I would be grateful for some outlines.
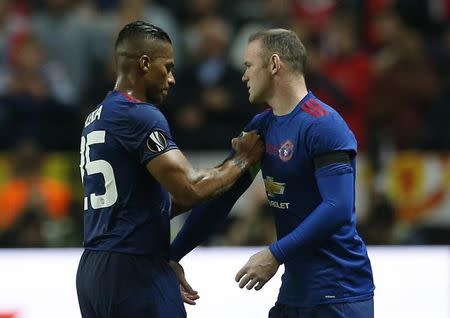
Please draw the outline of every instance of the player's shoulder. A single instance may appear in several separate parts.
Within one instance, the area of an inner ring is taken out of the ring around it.
[[[271,108],[268,108],[263,111],[257,114],[253,117],[248,125],[246,130],[258,129],[262,129],[266,124],[268,120],[273,113]]]
[[[144,102],[140,100],[121,92],[113,91],[106,97],[103,103],[110,112],[112,116],[121,117],[125,118],[132,122],[146,122],[150,120],[153,121],[166,121],[165,117],[159,109],[158,107],[150,103]]]
[[[256,123],[259,123],[264,121],[268,119],[273,113],[271,108],[268,108],[263,111],[255,115],[252,120],[253,121]]]
[[[354,135],[343,118],[332,107],[321,101],[312,95],[313,96],[306,101],[300,106],[307,105],[302,108],[302,118],[305,123],[305,128],[304,133],[305,137],[311,144],[315,144],[315,148],[325,147],[322,151],[326,152],[324,149],[328,151],[335,150],[350,149],[356,151],[357,143]]]
[[[304,117],[303,120],[312,121],[310,122],[327,120],[334,115],[338,113],[330,106],[313,95],[310,91],[307,96],[300,103],[299,108],[300,106],[302,116]]]
[[[301,120],[305,122],[307,127],[314,126],[320,127],[321,126],[335,125],[337,128],[344,129],[349,129],[346,123],[339,113],[332,107],[316,97],[311,93],[309,93],[309,97],[305,101],[301,103],[300,107],[301,111]]]

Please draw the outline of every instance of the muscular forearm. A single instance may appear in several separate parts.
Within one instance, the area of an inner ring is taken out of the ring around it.
[[[240,177],[244,174],[249,167],[249,165],[247,161],[239,157],[234,157],[215,168],[202,170],[198,173],[192,175],[191,180],[191,192],[184,198],[175,198],[179,208],[186,210],[190,209],[197,204],[203,201],[212,199],[218,197],[230,188],[236,181]]]
[[[247,171],[251,164],[255,164],[260,159],[264,152],[264,146],[260,136],[254,132],[251,132],[242,137],[232,139],[233,148],[235,152],[233,156],[218,167],[206,170],[199,170],[193,169],[186,157],[177,149],[171,150],[164,153],[153,159],[146,164],[147,169],[158,182],[172,195],[177,211],[189,210],[195,205],[203,201],[211,199],[218,196],[231,187],[234,182]]]
[[[238,158],[233,158],[226,161],[222,164],[215,168],[210,170],[209,173],[204,173],[203,177],[196,182],[195,185],[199,192],[205,195],[205,197],[210,198],[216,197],[224,192],[231,187],[236,180],[248,169],[248,162],[242,159]]]

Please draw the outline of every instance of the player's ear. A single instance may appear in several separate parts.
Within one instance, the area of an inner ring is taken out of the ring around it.
[[[272,54],[270,59],[271,73],[273,75],[274,75],[278,72],[281,67],[281,62],[280,58],[278,54]]]
[[[139,62],[139,66],[142,71],[146,73],[150,71],[150,67],[151,61],[149,56],[148,55],[144,55],[140,57]]]

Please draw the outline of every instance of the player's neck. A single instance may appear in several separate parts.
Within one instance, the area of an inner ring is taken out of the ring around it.
[[[135,82],[132,78],[127,76],[119,75],[117,78],[116,84],[115,85],[114,90],[119,91],[131,97],[133,97],[137,99],[142,101],[146,101],[145,89],[140,87]]]
[[[300,101],[308,94],[308,92],[303,78],[300,80],[290,81],[286,81],[281,85],[279,85],[277,90],[275,90],[272,98],[267,103],[273,108],[273,113],[277,116],[281,116],[286,115],[292,112]]]

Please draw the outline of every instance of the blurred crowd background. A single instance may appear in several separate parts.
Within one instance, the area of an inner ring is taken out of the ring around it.
[[[144,20],[162,27],[171,36],[175,50],[175,77],[177,82],[162,110],[167,115],[176,143],[193,158],[211,158],[210,166],[217,164],[216,158],[224,158],[230,146],[230,141],[254,115],[266,107],[249,105],[246,88],[241,81],[243,70],[243,54],[249,34],[265,28],[281,27],[295,30],[308,50],[307,86],[317,96],[339,111],[356,135],[359,143],[357,212],[359,232],[368,244],[450,244],[450,0],[127,0],[0,0],[0,247],[50,247],[81,246],[83,209],[79,165],[80,132],[86,116],[114,86],[113,43],[118,32],[127,22]],[[264,245],[274,240],[274,227],[261,182],[246,195],[245,203],[237,205],[228,221],[207,244],[214,245]],[[174,225],[175,234],[182,221]]]

